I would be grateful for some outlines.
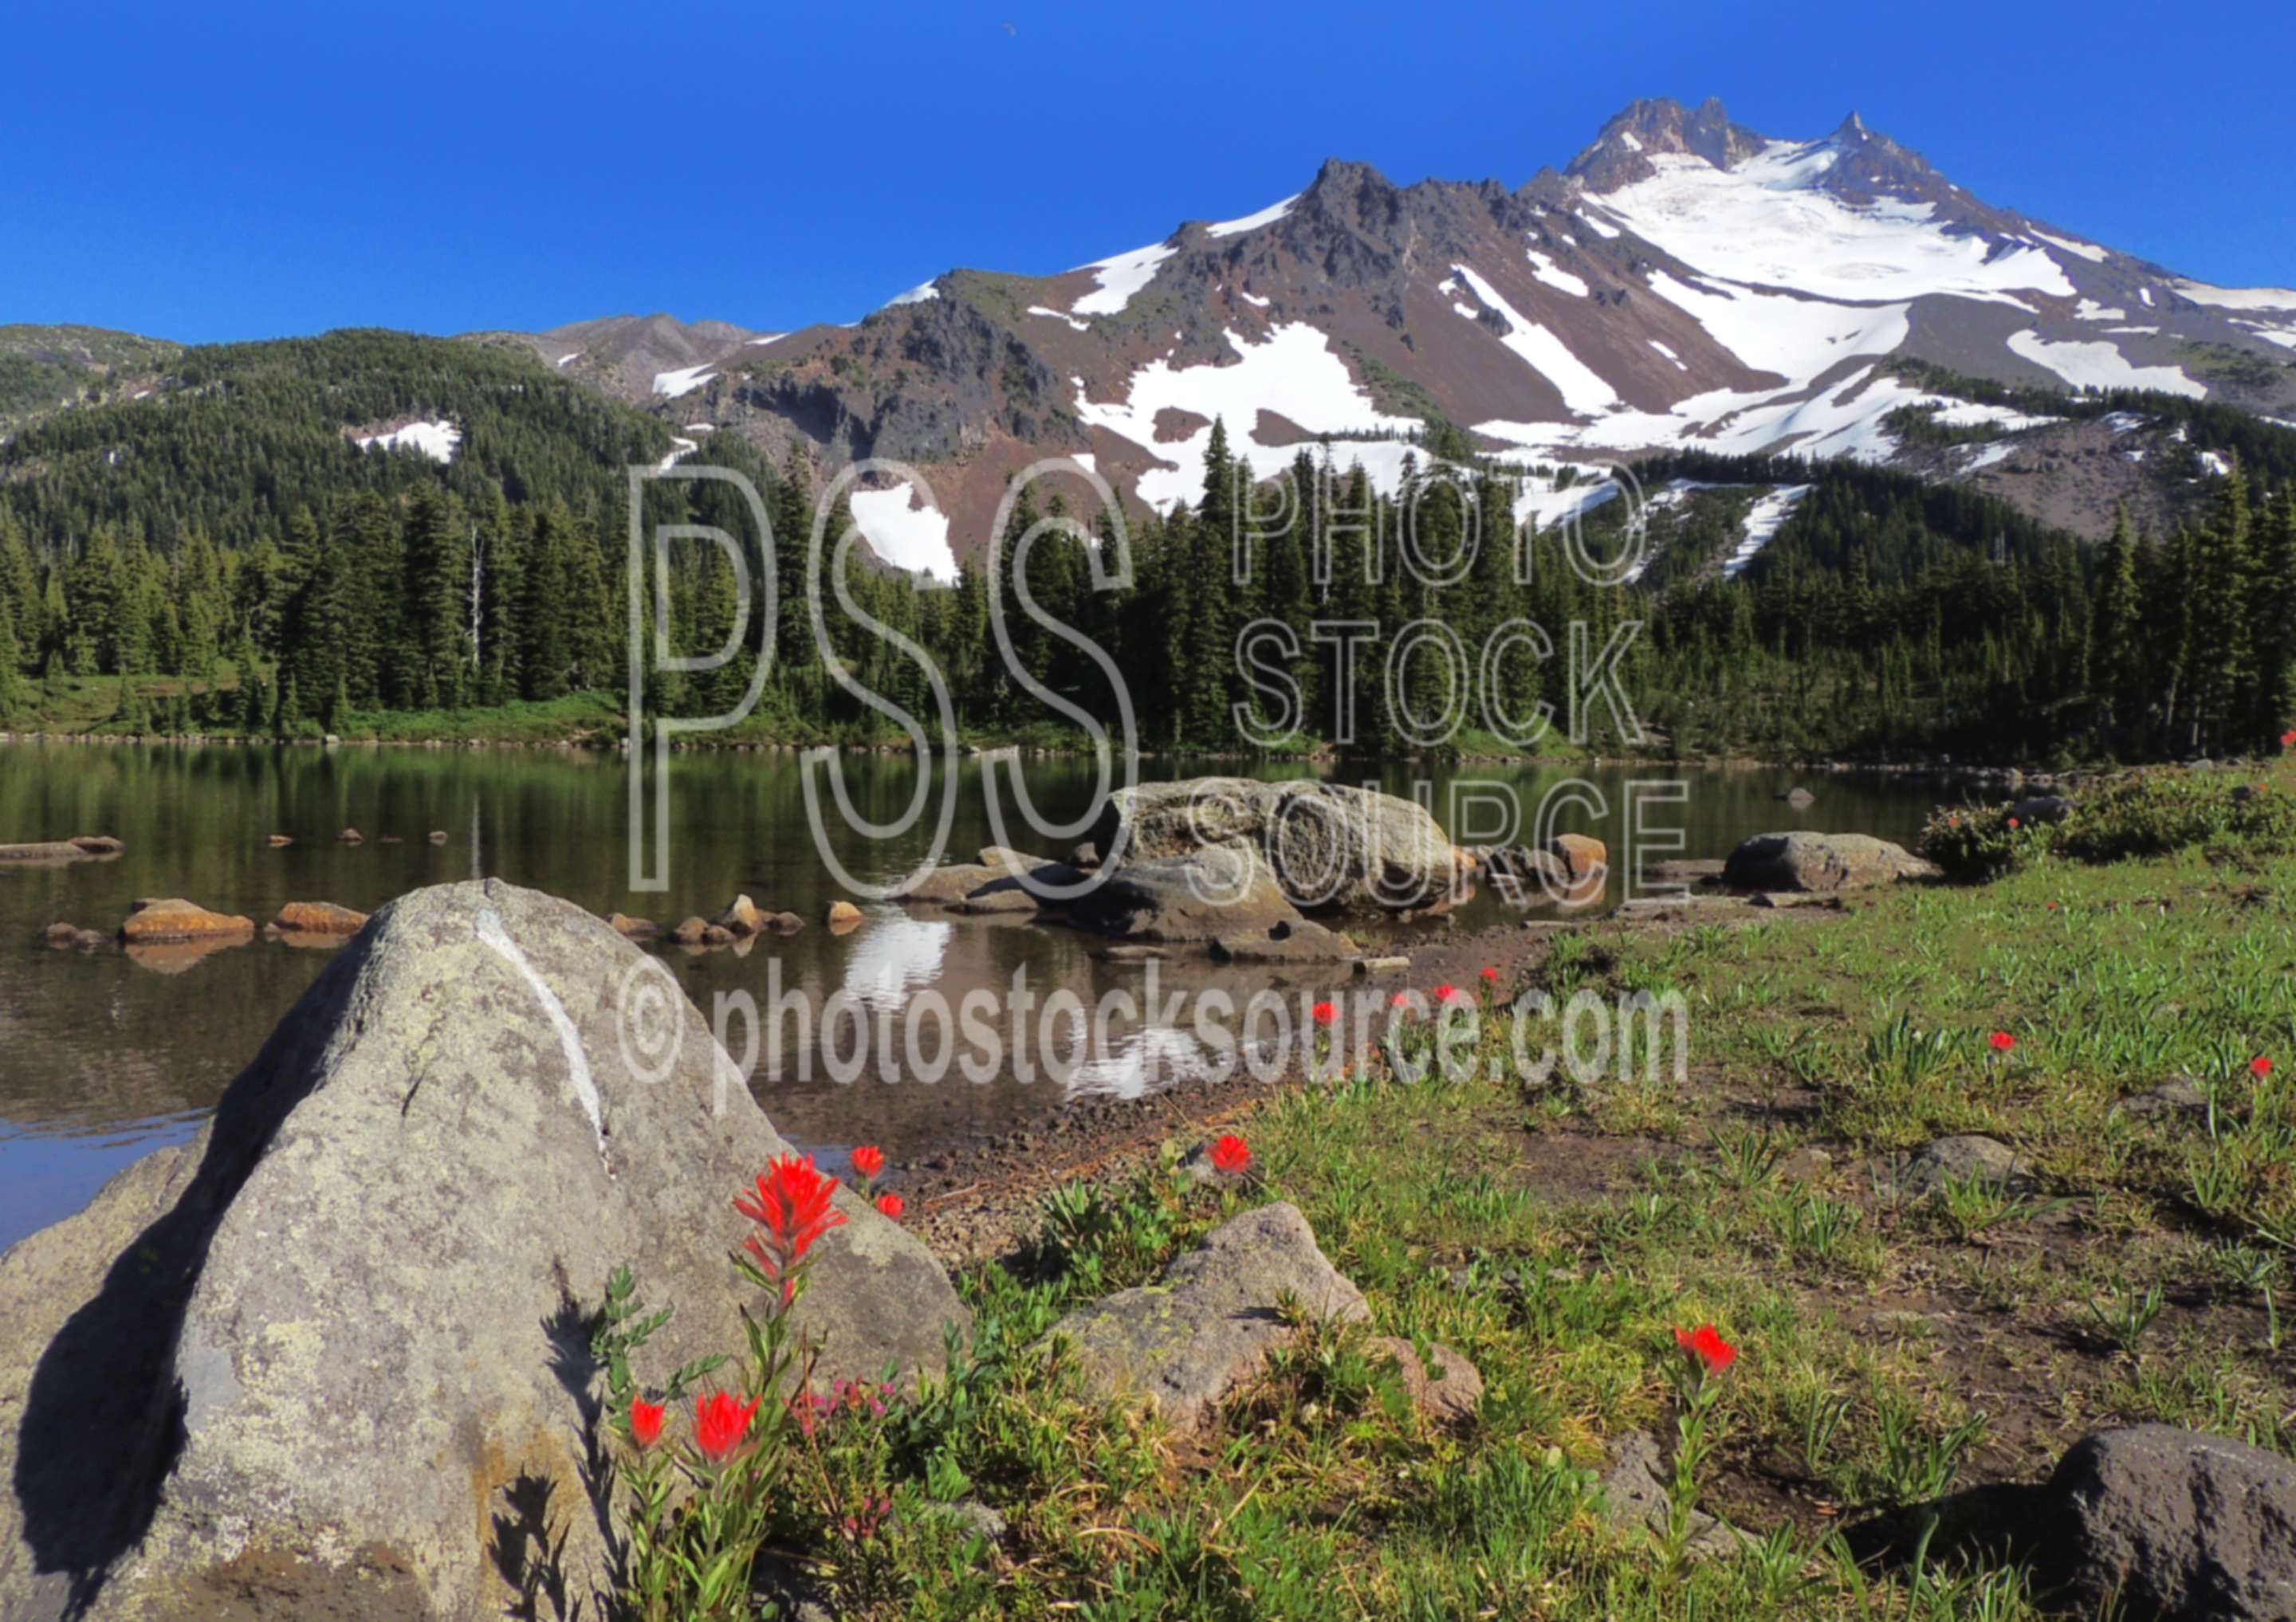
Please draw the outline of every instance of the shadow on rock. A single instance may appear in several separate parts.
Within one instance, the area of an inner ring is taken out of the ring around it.
[[[287,1115],[319,1079],[322,1037],[332,1026],[365,954],[362,945],[332,963],[309,995],[321,1017],[283,1024],[241,1079],[227,1090],[205,1137],[198,1171],[174,1206],[125,1248],[109,1269],[98,1293],[70,1318],[40,1358],[27,1389],[12,1486],[37,1572],[68,1578],[67,1617],[83,1615],[101,1590],[108,1567],[138,1543],[155,1516],[160,1487],[184,1440],[183,1399],[171,1371],[184,1314],[221,1218]]]

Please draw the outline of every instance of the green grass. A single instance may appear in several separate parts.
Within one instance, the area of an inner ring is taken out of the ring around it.
[[[1597,923],[1562,936],[1524,980],[1554,992],[1679,991],[1692,1011],[1690,1079],[1528,1089],[1505,1072],[1408,1086],[1378,1073],[1269,1094],[1243,1121],[1270,1199],[1294,1200],[1375,1314],[1369,1331],[1312,1324],[1199,1436],[1185,1438],[1086,1395],[1045,1331],[1074,1302],[1148,1279],[1246,1200],[1190,1185],[1164,1160],[1119,1182],[1054,1195],[1033,1250],[965,1274],[980,1339],[946,1385],[797,1449],[792,1557],[844,1617],[2025,1618],[2040,1615],[2013,1571],[1872,1572],[1853,1566],[1831,1534],[1860,1515],[1986,1480],[2038,1478],[2077,1436],[2106,1424],[2159,1419],[2292,1451],[2280,1305],[2296,1240],[2296,1027],[2285,995],[2296,940],[2285,907],[2296,859],[2232,835],[2161,856],[2087,864],[2044,849],[1990,885],[1907,887],[1857,899],[1846,913],[1668,928]],[[1638,1430],[1671,1439],[1681,1408],[1671,1329],[1712,1321],[1742,1350],[1719,1389],[1691,1495],[1764,1540],[1734,1558],[1692,1561],[1652,1535],[1614,1531],[1597,1514],[1590,1486],[1618,1438]],[[1413,1414],[1366,1333],[1444,1341],[1478,1364],[1488,1389],[1472,1427],[1438,1431]],[[2030,1188],[1960,1182],[1907,1195],[1878,1170],[1937,1135],[1993,1133],[2030,1163]],[[2215,1109],[2202,1119],[2128,1114],[2124,1101],[2177,1074],[2210,1087]],[[1004,1539],[972,1539],[932,1504],[977,1495],[1007,1518]],[[837,1506],[884,1495],[897,1513],[863,1537],[840,1528]],[[1504,1055],[1514,1034],[1496,1020],[1476,1056]]]

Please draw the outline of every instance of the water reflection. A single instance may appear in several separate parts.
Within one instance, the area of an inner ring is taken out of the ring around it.
[[[127,842],[119,859],[0,871],[0,1245],[83,1201],[106,1172],[148,1141],[133,1123],[197,1120],[328,962],[332,952],[257,938],[222,951],[166,951],[158,961],[45,948],[41,932],[60,920],[111,935],[138,897],[178,897],[263,922],[288,901],[327,901],[370,912],[409,889],[486,872],[564,897],[601,915],[620,911],[671,925],[692,913],[712,917],[738,892],[808,923],[734,951],[664,952],[665,961],[705,1012],[718,993],[745,992],[766,1010],[777,985],[819,1007],[841,989],[868,1010],[896,1012],[929,990],[955,1007],[976,987],[1001,994],[1024,973],[1040,997],[1067,988],[1087,1005],[1139,972],[1094,960],[1088,939],[1023,919],[954,919],[873,906],[863,926],[840,938],[818,922],[838,892],[809,828],[794,757],[742,753],[681,755],[672,764],[668,893],[629,890],[628,782],[619,757],[559,750],[247,749],[0,743],[0,841],[113,832]],[[923,1153],[970,1133],[1004,1130],[1072,1094],[1134,1096],[1203,1068],[1207,1058],[1193,1035],[1144,1013],[1113,1028],[1103,1050],[1076,1053],[1066,1084],[1007,1074],[921,1085],[871,1053],[857,1080],[839,1084],[816,1065],[767,1063],[753,1089],[784,1135],[805,1145],[881,1142],[894,1157]],[[1777,803],[1790,773],[1692,770],[1686,804],[1662,808],[1690,856],[1718,856],[1749,833],[1804,825],[1909,839],[1931,800],[1923,788],[1821,778],[1811,807]],[[1628,781],[1666,773],[1532,764],[1337,774],[1423,799],[1446,821],[1464,783],[1486,782],[1530,821],[1543,795],[1568,779],[1592,782],[1608,808],[1565,823],[1622,847]],[[866,818],[890,819],[910,799],[919,768],[906,758],[863,754],[843,761],[856,807]],[[1026,764],[1030,794],[1055,819],[1080,816],[1097,786],[1090,760],[1034,759]],[[907,870],[926,852],[930,828],[882,846],[839,834],[839,857],[855,874],[879,878]],[[951,857],[964,861],[992,839],[977,763],[962,764]],[[1143,761],[1144,777],[1234,774],[1234,762]],[[1467,927],[1505,915],[1488,895],[1461,920]],[[1218,979],[1211,968],[1167,965],[1172,979]],[[1268,776],[1308,777],[1313,767],[1284,762]],[[1265,986],[1275,975],[1227,977]],[[354,825],[363,843],[337,842]]]

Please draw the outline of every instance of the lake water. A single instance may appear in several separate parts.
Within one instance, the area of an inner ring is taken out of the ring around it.
[[[808,920],[802,933],[702,954],[660,947],[662,962],[705,1011],[719,994],[747,993],[761,1010],[794,990],[818,1007],[838,991],[869,1010],[898,1010],[921,993],[1008,987],[1023,970],[1039,995],[1067,987],[1086,1000],[1142,971],[1089,957],[1086,938],[1029,922],[970,920],[868,902],[863,924],[840,936],[820,926],[824,906],[843,892],[814,845],[797,757],[776,753],[690,753],[672,764],[666,892],[629,889],[629,782],[619,757],[554,750],[308,749],[0,743],[0,843],[111,832],[127,842],[119,859],[0,870],[0,1248],[80,1207],[111,1172],[157,1143],[188,1135],[325,963],[326,952],[262,940],[191,958],[51,951],[38,936],[58,920],[111,933],[140,896],[175,896],[263,922],[291,900],[329,900],[369,912],[413,888],[483,873],[663,923],[716,913],[738,892]],[[833,1158],[865,1138],[898,1159],[1013,1124],[1078,1094],[1136,1092],[1168,1083],[1195,1061],[1193,1039],[1145,1018],[1115,1026],[1105,1046],[1069,1055],[1060,1076],[879,1086],[871,1054],[858,1080],[840,1083],[808,1061],[761,1064],[752,1087],[783,1135]],[[1799,813],[1774,798],[1796,780],[1785,772],[1467,765],[1416,785],[1411,770],[1388,772],[1379,786],[1422,798],[1458,838],[1464,792],[1507,796],[1529,820],[1556,786],[1578,779],[1600,792],[1607,814],[1575,803],[1554,825],[1603,837],[1622,852],[1629,781],[1678,774],[1687,798],[1644,807],[1642,827],[1682,830],[1682,856],[1720,856],[1749,833],[1799,825],[1910,840],[1939,791],[1870,779],[1819,778],[1816,803]],[[918,766],[906,757],[841,757],[857,810],[881,823],[898,816],[915,791]],[[839,828],[832,850],[856,878],[880,882],[908,870],[928,846],[935,810],[911,836],[879,841]],[[1090,760],[1033,759],[1024,765],[1028,791],[1054,819],[1080,819],[1095,793]],[[979,760],[957,770],[951,859],[966,860],[991,839]],[[1177,980],[1266,985],[1269,972],[1173,965]],[[1233,762],[1143,761],[1144,779],[1234,772]],[[1466,907],[1456,928],[1504,916],[1488,895]],[[1067,845],[1015,836],[1018,848],[1060,855]],[[1268,775],[1308,776],[1310,767],[1276,766]],[[365,844],[337,843],[344,827],[362,830]]]

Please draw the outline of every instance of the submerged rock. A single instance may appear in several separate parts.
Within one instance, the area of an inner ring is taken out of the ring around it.
[[[124,842],[110,835],[82,835],[62,840],[33,843],[0,844],[0,864],[41,864],[114,857],[125,851]]]
[[[747,894],[738,894],[712,922],[737,936],[755,935],[770,926],[771,915],[759,909]]]
[[[128,946],[166,944],[253,936],[256,927],[252,920],[243,916],[217,913],[181,897],[139,900],[118,931],[119,940]]]
[[[292,902],[283,905],[268,927],[276,933],[338,936],[348,937],[365,926],[369,914],[329,902]]]
[[[642,1299],[677,1312],[639,1356],[639,1378],[658,1382],[686,1359],[742,1347],[739,1307],[751,1296],[726,1259],[747,1227],[729,1202],[784,1147],[693,1006],[647,956],[579,907],[496,881],[421,889],[385,908],[297,1003],[193,1144],[162,1151],[115,1178],[86,1211],[0,1256],[0,1614],[11,1618],[475,1618],[513,1614],[522,1589],[562,1596],[554,1615],[604,1615],[611,1582],[600,1374],[588,1357],[591,1322],[616,1266],[635,1265]],[[966,1321],[947,1279],[916,1240],[843,1191],[847,1224],[824,1238],[798,1322],[822,1344],[823,1378],[939,1366],[944,1324]],[[633,1019],[631,987],[653,996],[653,1019]]]

